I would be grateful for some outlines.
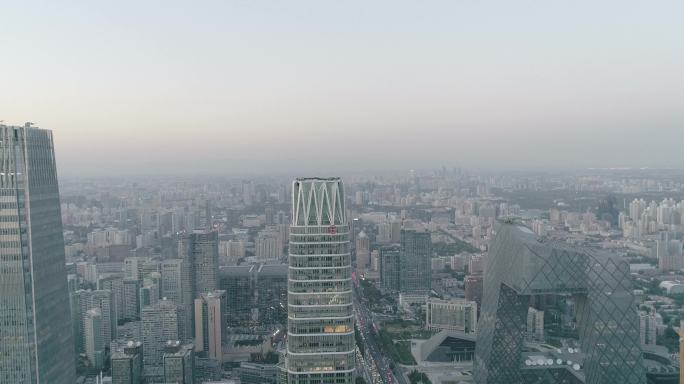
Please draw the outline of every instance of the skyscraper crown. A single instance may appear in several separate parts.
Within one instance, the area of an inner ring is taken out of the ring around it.
[[[293,225],[298,226],[312,226],[347,225],[345,209],[344,187],[340,178],[298,178],[293,183]]]

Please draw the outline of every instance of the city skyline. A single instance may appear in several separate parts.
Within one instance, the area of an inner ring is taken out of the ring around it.
[[[684,158],[677,143],[683,140],[684,115],[679,101],[684,99],[683,53],[679,39],[684,30],[677,16],[684,10],[680,2],[665,1],[657,7],[638,2],[494,3],[439,2],[428,4],[380,1],[371,4],[310,2],[288,5],[259,2],[167,3],[161,9],[154,4],[122,3],[92,7],[84,2],[65,5],[7,2],[0,17],[0,40],[12,59],[0,62],[0,120],[17,126],[29,121],[55,132],[60,175],[175,174],[241,172],[282,172],[296,168],[303,174],[327,174],[358,169],[385,170],[424,168],[437,164],[487,168],[588,167],[682,167]],[[323,137],[335,135],[345,150],[329,157]],[[192,151],[194,156],[179,161],[178,151]],[[305,153],[283,149],[304,145]]]
[[[684,29],[684,2],[673,0],[650,3],[633,0],[559,1],[378,0],[371,2],[228,0],[94,3],[5,0],[0,9],[0,169],[0,384],[147,384],[151,383],[332,384],[684,384]]]

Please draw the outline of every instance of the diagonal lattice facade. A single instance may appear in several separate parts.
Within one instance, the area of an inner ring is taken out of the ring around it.
[[[585,355],[580,374],[586,384],[641,384],[646,382],[639,342],[638,323],[627,262],[608,254],[569,247],[565,244],[540,242],[529,229],[513,224],[502,224],[498,228],[488,257],[481,314],[479,323],[474,372],[476,384],[513,384],[530,382],[521,362],[525,330],[525,322],[530,296],[544,294],[572,294],[576,299],[581,349]]]

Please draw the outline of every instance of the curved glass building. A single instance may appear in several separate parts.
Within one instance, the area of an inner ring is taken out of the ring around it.
[[[288,383],[353,383],[355,371],[355,351],[349,230],[346,214],[343,182],[338,178],[300,178],[293,182],[293,199],[289,249],[288,300],[288,332],[286,366]]]

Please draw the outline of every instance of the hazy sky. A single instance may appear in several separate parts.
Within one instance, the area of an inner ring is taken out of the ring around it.
[[[263,172],[323,172],[451,166],[502,168],[553,166],[684,166],[684,1],[662,1],[517,1],[396,1],[46,1],[0,1],[0,119],[12,125],[30,121],[54,131],[61,174],[187,173],[199,170],[226,173]]]

